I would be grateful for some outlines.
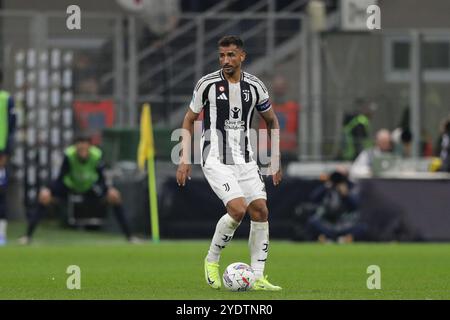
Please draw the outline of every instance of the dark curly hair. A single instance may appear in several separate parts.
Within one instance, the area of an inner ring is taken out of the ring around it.
[[[227,35],[229,36],[223,36],[218,42],[218,46],[221,47],[227,47],[231,45],[235,45],[237,47],[241,49],[244,47],[244,44],[242,40],[239,36],[231,35]]]

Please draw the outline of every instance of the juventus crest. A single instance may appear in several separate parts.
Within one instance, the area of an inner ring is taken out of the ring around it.
[[[242,91],[244,96],[244,100],[245,102],[249,102],[250,98],[250,91],[246,89]]]

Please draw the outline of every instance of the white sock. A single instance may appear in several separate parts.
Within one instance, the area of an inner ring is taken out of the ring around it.
[[[6,219],[0,219],[0,238],[6,239],[6,235],[7,221]]]
[[[218,262],[220,258],[220,254],[221,252],[231,240],[233,236],[235,231],[240,224],[241,223],[236,221],[227,213],[220,218],[216,226],[215,232],[208,252],[207,259],[208,262]]]
[[[251,224],[249,240],[249,244],[251,259],[251,266],[254,271],[256,279],[263,277],[265,264],[268,255],[269,241],[269,226],[268,222],[259,222],[251,221]]]

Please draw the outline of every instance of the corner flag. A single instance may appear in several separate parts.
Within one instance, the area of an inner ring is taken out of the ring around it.
[[[151,113],[151,108],[149,104],[144,104],[142,109],[140,121],[140,140],[138,150],[138,165],[141,170],[145,170],[145,161],[147,160],[148,179],[148,183],[150,206],[150,213],[152,234],[152,238],[155,243],[159,242],[159,226],[156,181],[155,172],[154,153],[154,142]]]

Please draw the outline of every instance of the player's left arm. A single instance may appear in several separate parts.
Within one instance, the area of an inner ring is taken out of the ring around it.
[[[278,119],[272,107],[268,109],[268,110],[260,113],[267,126],[268,132],[271,142],[271,168],[273,183],[276,187],[281,181],[282,177],[281,161],[279,144],[280,142],[280,128]]]

